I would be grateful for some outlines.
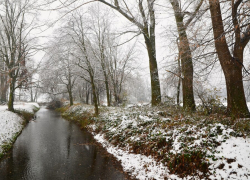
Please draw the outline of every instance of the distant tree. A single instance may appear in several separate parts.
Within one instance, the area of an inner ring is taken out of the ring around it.
[[[129,49],[123,48],[125,47],[119,47],[115,46],[110,48],[109,57],[109,61],[108,70],[109,74],[110,82],[112,86],[112,91],[114,95],[115,104],[117,105],[122,103],[123,102],[122,91],[124,90],[123,86],[126,80],[126,78],[130,73],[133,70],[132,65],[135,61],[135,46],[129,47]]]
[[[110,91],[108,65],[108,55],[107,53],[109,49],[109,42],[112,35],[111,34],[111,22],[109,14],[109,12],[105,11],[100,11],[100,9],[99,5],[97,6],[93,6],[91,9],[90,13],[91,19],[89,24],[91,31],[92,37],[93,45],[91,48],[96,59],[99,61],[103,75],[105,86],[107,102],[107,106],[111,106],[110,95]]]
[[[243,59],[244,50],[250,39],[250,28],[249,21],[250,23],[249,14],[250,10],[248,6],[248,2],[241,0],[235,0],[223,2],[219,0],[209,0],[210,10],[212,22],[214,37],[215,46],[221,66],[223,70],[225,76],[227,92],[227,109],[228,113],[236,117],[248,117],[250,116],[248,108],[246,102],[242,79]],[[227,14],[223,14],[221,10],[221,6],[222,2],[227,4],[223,7],[228,7]],[[227,18],[222,18],[223,15],[228,15]],[[229,9],[231,11],[229,14]]]
[[[94,105],[95,107],[95,115],[99,114],[97,91],[96,80],[96,75],[99,69],[97,61],[93,54],[91,50],[92,43],[88,38],[88,34],[89,28],[85,26],[84,19],[85,19],[84,15],[80,12],[74,12],[76,13],[69,18],[68,23],[64,28],[63,32],[64,30],[65,35],[69,37],[69,39],[72,39],[67,42],[70,43],[74,46],[75,50],[75,52],[71,55],[76,59],[77,63],[77,65],[81,70],[80,74],[79,72],[79,77],[90,83],[91,85],[92,92]]]
[[[44,92],[52,95],[53,96],[57,97],[61,94],[68,94],[69,101],[69,105],[72,106],[74,101],[74,97],[73,92],[76,84],[77,78],[76,72],[78,67],[74,64],[77,62],[73,60],[75,59],[72,55],[73,50],[73,46],[69,43],[65,43],[65,39],[61,38],[56,38],[52,41],[50,41],[49,46],[47,49],[47,53],[46,55],[47,59],[44,64],[45,67],[43,68],[42,73],[46,73],[47,77],[42,77],[43,86],[46,87]]]

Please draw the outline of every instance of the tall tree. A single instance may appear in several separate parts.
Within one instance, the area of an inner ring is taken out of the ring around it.
[[[95,59],[91,50],[90,51],[92,45],[87,36],[89,28],[86,28],[84,21],[84,15],[80,12],[75,12],[77,13],[70,18],[68,25],[65,29],[67,30],[67,34],[71,39],[71,43],[74,45],[77,52],[73,54],[72,54],[78,61],[77,65],[83,71],[80,76],[82,78],[87,81],[91,84],[93,99],[95,110],[95,115],[99,114],[98,102],[97,91],[96,81],[95,83],[97,65]],[[87,73],[88,77],[86,75]]]
[[[106,91],[107,105],[111,107],[110,94],[109,76],[108,73],[108,60],[107,49],[109,49],[109,43],[108,45],[109,40],[112,36],[110,31],[111,23],[110,17],[108,11],[104,11],[104,13],[101,11],[99,6],[100,5],[92,7],[92,8],[90,12],[91,17],[90,28],[93,35],[93,39],[95,46],[91,48],[95,57],[99,62],[100,63],[104,79],[105,87]]]
[[[14,103],[15,90],[20,87],[24,85],[27,81],[28,77],[28,72],[26,68],[26,63],[28,51],[28,47],[25,41],[26,35],[25,37],[24,31],[27,30],[25,24],[25,18],[27,7],[30,2],[28,1],[23,2],[23,1],[4,0],[2,4],[3,8],[0,17],[1,28],[0,37],[0,46],[1,44],[0,52],[2,57],[8,71],[9,81],[9,92],[8,111],[14,111],[13,103]]]
[[[233,0],[229,2],[228,6],[230,6],[231,11],[230,16],[231,16],[229,24],[222,19],[221,4],[220,0],[209,0],[210,10],[212,22],[215,46],[221,66],[223,70],[226,82],[227,96],[227,112],[236,117],[249,117],[249,111],[246,102],[243,85],[242,76],[243,60],[243,56],[244,50],[250,39],[249,11],[249,8],[243,8],[244,4],[244,0]],[[230,28],[231,24],[233,28],[226,32],[232,32],[232,42],[228,43],[229,39],[225,30],[226,25]],[[243,12],[247,9],[248,13]]]
[[[179,36],[178,48],[181,61],[181,69],[183,78],[182,80],[183,102],[183,107],[184,109],[194,111],[195,109],[195,104],[193,90],[193,67],[192,54],[189,41],[188,39],[187,32],[186,32],[188,27],[195,17],[201,6],[204,0],[200,0],[200,1],[196,6],[194,9],[194,12],[189,12],[190,16],[186,21],[185,23],[184,21],[184,17],[187,13],[188,12],[182,10],[185,8],[182,8],[178,0],[170,0],[170,2],[174,11],[175,18],[178,32]],[[192,2],[188,2],[189,7]]]
[[[116,0],[109,2],[105,0],[98,0],[98,1],[107,5],[115,10],[125,17],[125,18],[138,27],[138,28],[143,35],[148,54],[150,70],[151,84],[151,101],[153,106],[154,106],[158,105],[161,101],[161,94],[159,77],[156,56],[156,47],[155,36],[156,38],[155,28],[156,24],[155,19],[155,10],[154,8],[155,0],[143,0],[133,1],[132,5],[130,6],[127,4],[130,3],[123,0]],[[139,11],[137,12],[132,13],[135,8]]]

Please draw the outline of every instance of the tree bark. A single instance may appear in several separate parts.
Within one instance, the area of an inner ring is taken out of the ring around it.
[[[73,98],[72,91],[70,89],[68,92],[69,94],[70,106],[74,105],[73,104]]]
[[[221,12],[219,0],[209,0],[211,17],[212,21],[215,45],[219,60],[225,76],[227,92],[227,110],[229,114],[235,117],[250,117],[249,111],[246,102],[244,90],[243,85],[242,77],[243,55],[244,47],[237,38],[240,38],[239,36],[237,37],[237,28],[240,27],[236,27],[235,47],[233,51],[233,57],[231,54],[228,47],[226,40]]]
[[[161,103],[161,96],[160,83],[159,79],[157,63],[156,56],[156,51],[154,43],[153,45],[147,34],[146,36],[144,33],[145,44],[146,44],[149,60],[150,71],[151,83],[151,100],[152,106],[156,106]]]
[[[69,77],[68,81],[67,88],[69,96],[70,104],[71,107],[73,104],[73,99],[72,90],[73,86],[72,88],[73,85],[71,84],[73,84],[71,79],[72,77],[71,78],[71,74],[69,71],[68,79]]]
[[[86,94],[85,99],[85,103],[88,104],[89,104],[89,90],[87,82],[86,84],[86,91],[85,96]]]
[[[111,105],[112,99],[112,93],[113,92],[109,91],[109,99]]]
[[[177,93],[177,105],[179,108],[180,104],[180,94],[181,80],[182,80],[181,77],[178,77]],[[178,56],[178,75],[181,76],[181,68],[180,63],[180,59]]]
[[[6,102],[7,102],[7,89],[8,91],[7,76],[5,74],[1,74],[0,77],[1,75],[1,90],[0,88],[1,92],[1,101]]]
[[[175,2],[171,2],[171,4],[173,8],[175,16],[177,28],[179,36],[179,45],[178,43],[179,52],[181,60],[182,75],[183,75],[182,83],[183,99],[183,109],[191,111],[195,111],[195,104],[193,90],[193,68],[192,55],[189,42],[187,36],[186,29],[184,25],[183,18],[184,18],[182,13],[180,9],[179,8],[179,4]]]
[[[94,77],[90,75],[92,89],[93,101],[95,109],[95,115],[98,116],[99,112],[98,106],[98,102],[96,88],[94,81]]]
[[[31,100],[29,101],[34,102],[33,96],[33,92],[32,85],[30,91]]]
[[[109,87],[108,81],[106,80],[106,76],[105,79],[105,84],[106,90],[107,102],[107,106],[111,106],[110,100]]]
[[[12,80],[10,84],[9,98],[8,105],[8,110],[14,112],[14,100],[15,96],[14,98],[15,94],[15,81]]]

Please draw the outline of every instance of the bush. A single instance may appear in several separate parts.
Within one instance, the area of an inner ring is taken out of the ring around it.
[[[170,172],[171,173],[180,175],[180,177],[184,177],[187,175],[198,175],[197,170],[203,173],[203,177],[208,171],[209,163],[204,160],[205,156],[206,153],[202,151],[198,150],[199,151],[186,151],[185,153],[173,155],[173,156],[169,162],[168,163],[169,168]]]
[[[197,94],[200,99],[202,103],[201,105],[196,108],[201,111],[202,111],[207,115],[216,113],[221,114],[226,114],[226,107],[222,104],[220,100],[222,98],[218,95],[219,93],[221,91],[215,88],[213,89],[208,89],[201,91],[197,92]]]
[[[62,107],[62,102],[59,100],[53,100],[47,105],[47,109],[54,109],[52,110],[57,109]]]

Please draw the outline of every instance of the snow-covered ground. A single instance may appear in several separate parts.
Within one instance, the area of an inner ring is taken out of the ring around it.
[[[231,137],[228,139],[219,146],[216,148],[217,152],[215,155],[216,159],[219,159],[216,161],[212,161],[212,165],[210,167],[214,174],[209,177],[213,180],[218,179],[232,179],[245,180],[250,179],[250,139],[248,138],[237,137],[237,138],[233,137]]]
[[[7,106],[5,105],[1,106],[0,107],[0,155],[3,151],[3,145],[7,145],[12,143],[14,137],[20,133],[23,127],[23,121],[24,121],[21,117],[14,113],[13,112],[7,111]],[[39,105],[36,103],[21,103],[19,102],[14,104],[14,109],[23,110],[27,111],[28,112],[33,113],[34,106],[35,107],[39,108]]]
[[[215,159],[217,160],[207,159],[211,163],[209,167],[210,174],[209,179],[214,180],[230,179],[245,180],[250,179],[250,138],[235,137],[231,137],[225,141],[221,143],[221,145],[216,148]],[[93,137],[106,148],[108,152],[114,155],[121,163],[123,167],[124,171],[129,172],[130,174],[138,179],[144,180],[149,179],[157,179],[161,180],[168,179],[176,180],[187,179],[208,179],[206,178],[200,178],[197,176],[189,176],[181,178],[174,174],[170,174],[167,166],[160,162],[158,162],[150,156],[149,157],[139,154],[135,154],[113,145],[106,140],[105,139],[103,134],[97,134]],[[89,128],[95,128],[94,126]],[[177,143],[181,145],[181,142]],[[217,138],[220,139],[220,137]],[[179,147],[179,145],[176,146]]]
[[[134,111],[125,108],[121,109],[115,108],[109,108],[105,115],[103,114],[96,120],[95,124],[89,125],[89,128],[92,132],[96,140],[102,144],[106,148],[108,152],[114,155],[117,159],[121,161],[124,171],[128,172],[133,176],[139,179],[171,179],[175,180],[186,179],[210,179],[214,180],[231,179],[235,179],[239,180],[250,179],[250,138],[237,130],[231,128],[231,125],[224,125],[213,120],[210,122],[209,118],[198,120],[192,117],[184,117],[178,118],[157,116],[157,111],[147,109],[145,112],[138,109]],[[154,152],[159,154],[166,153],[166,157],[173,158],[173,155],[180,154],[190,155],[191,152],[199,151],[204,152],[202,161],[208,163],[208,171],[205,178],[199,175],[203,174],[198,172],[195,176],[188,176],[181,178],[178,175],[170,173],[168,162],[158,161],[151,156],[145,156],[142,149],[151,146],[151,149],[157,148]],[[153,143],[165,138],[165,142],[171,142],[171,147],[167,146],[161,148]],[[133,153],[133,144],[137,144],[142,147],[139,152]],[[242,119],[245,123],[249,123],[249,119]],[[170,150],[164,152],[164,148],[169,148]],[[181,123],[185,121],[188,123]]]

